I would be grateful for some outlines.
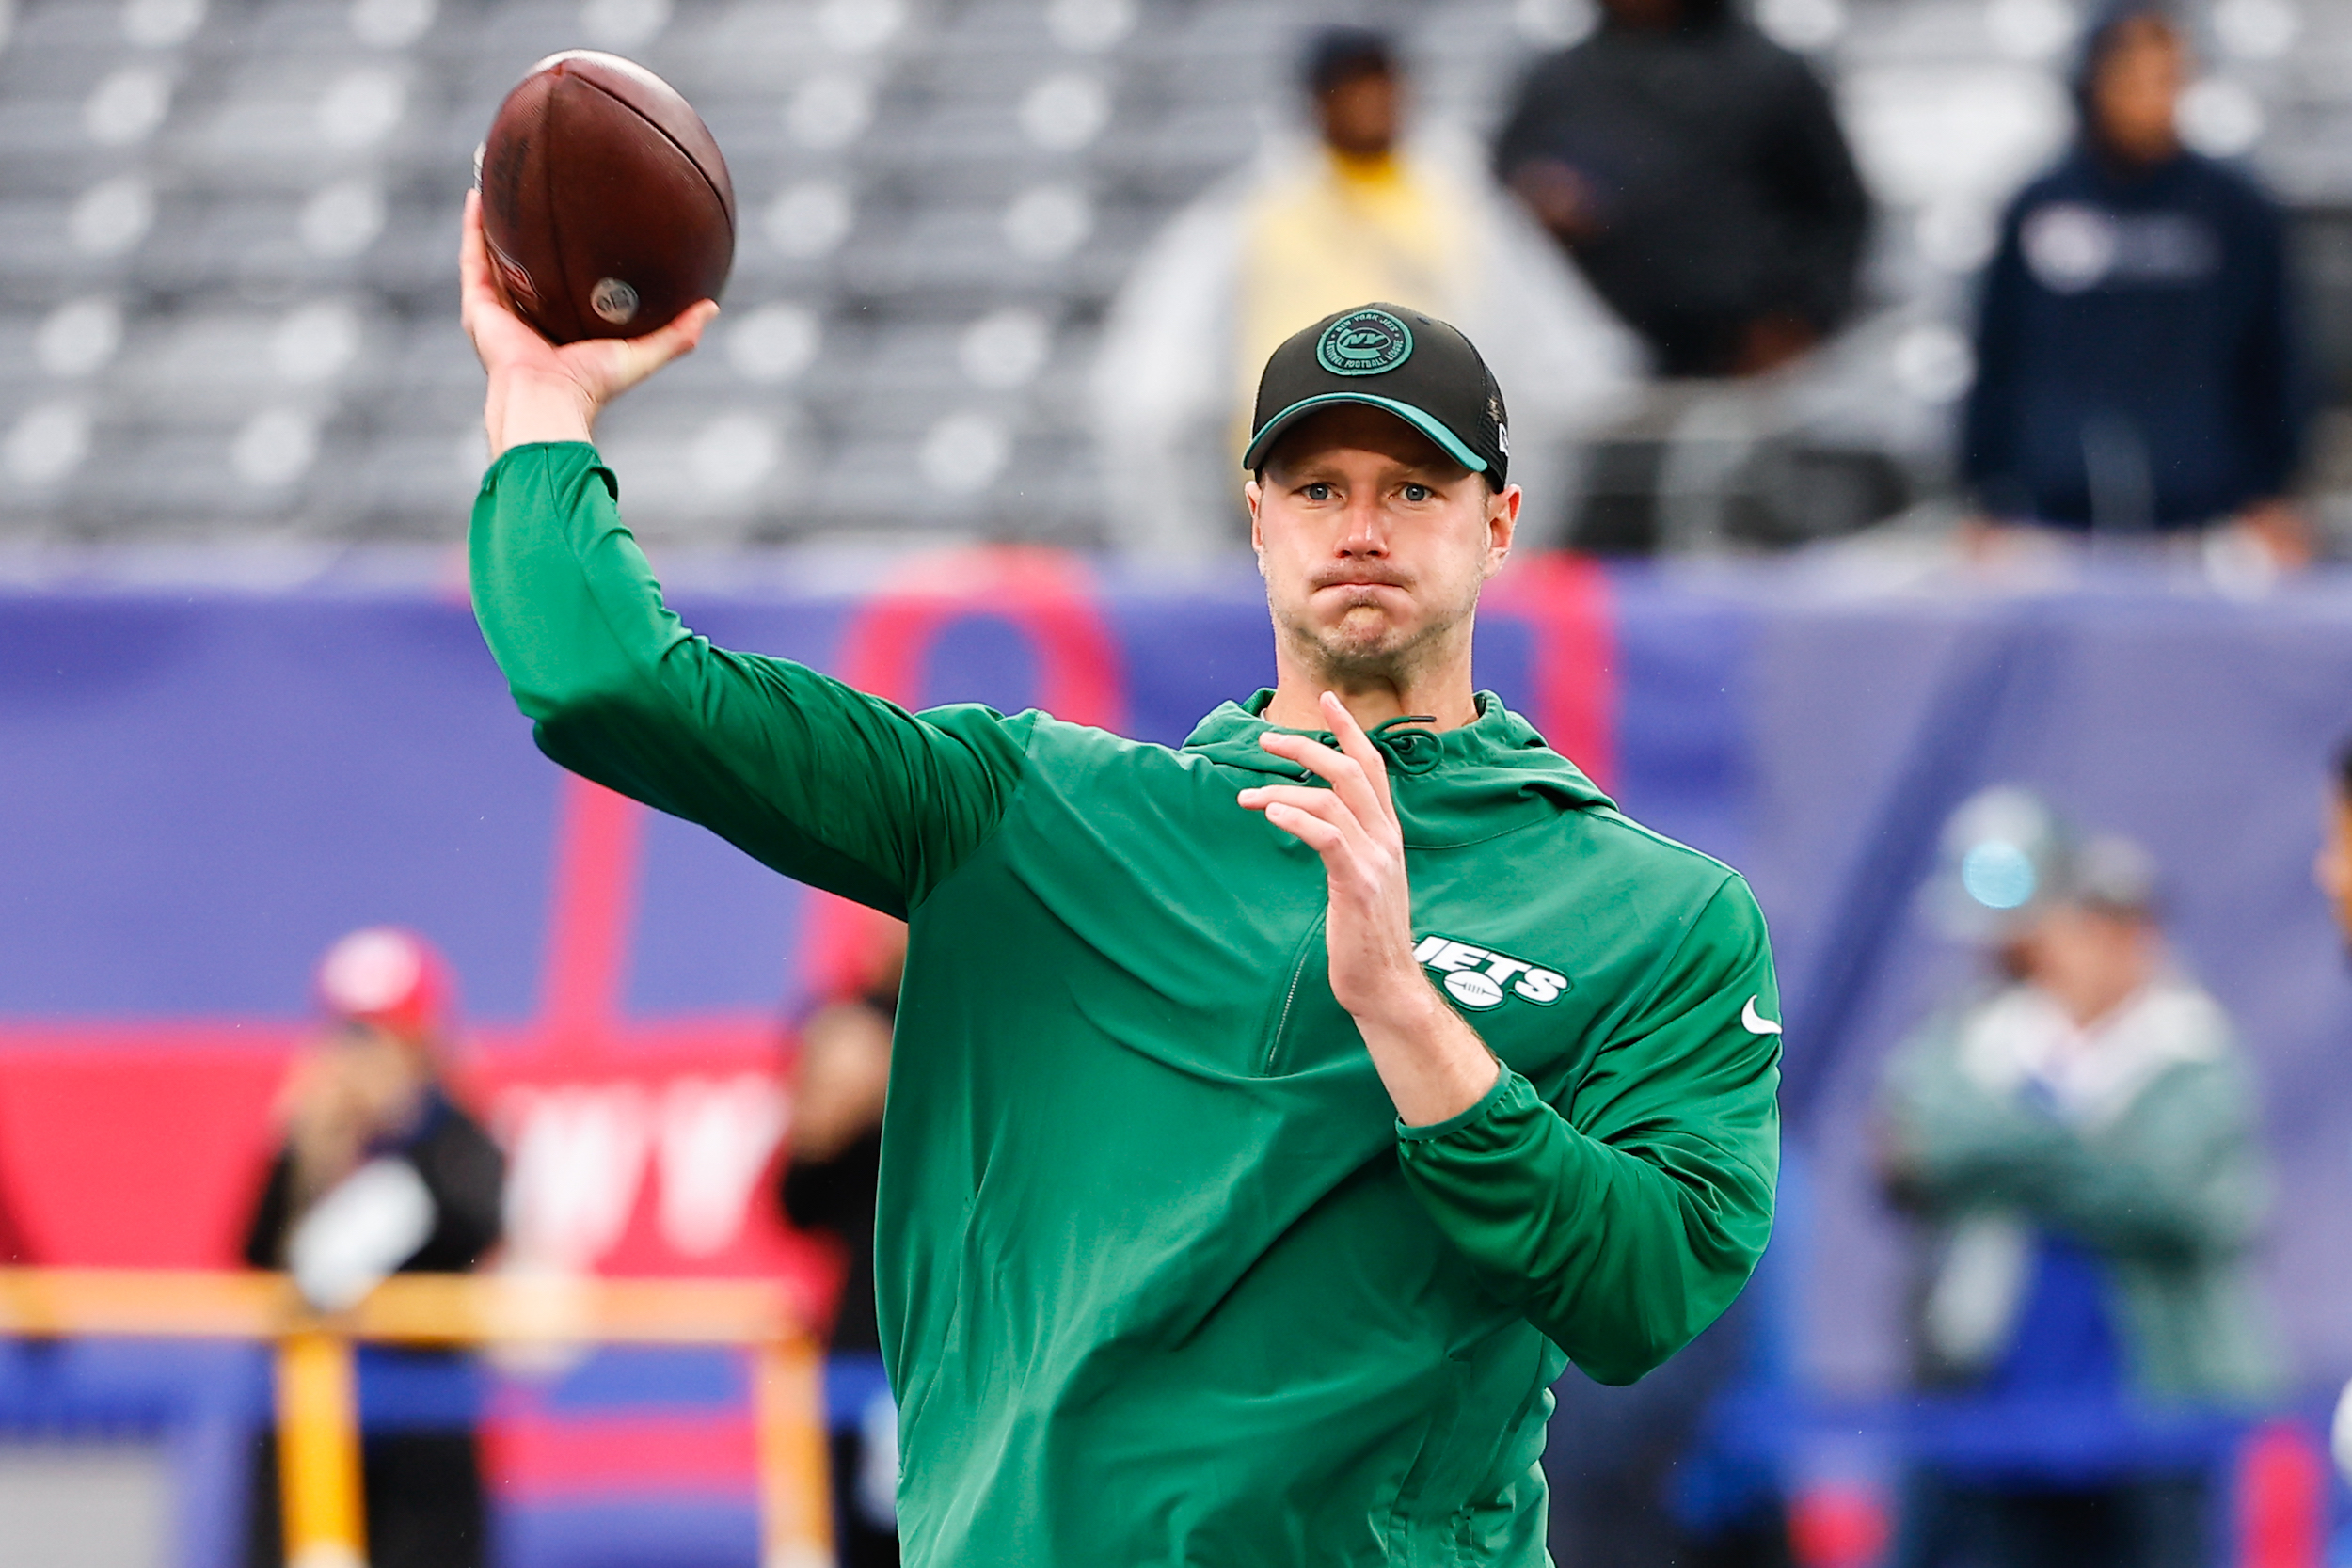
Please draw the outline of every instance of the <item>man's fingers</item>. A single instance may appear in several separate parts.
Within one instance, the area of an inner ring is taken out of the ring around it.
[[[1366,782],[1367,789],[1377,804],[1379,816],[1393,821],[1394,816],[1385,757],[1335,693],[1327,690],[1321,694],[1321,705],[1342,751],[1357,763]]]
[[[1394,820],[1386,795],[1385,764],[1359,730],[1359,742],[1372,758],[1371,772],[1379,774],[1379,784],[1373,783],[1361,759],[1303,736],[1269,732],[1262,737],[1262,745],[1268,751],[1295,762],[1330,783],[1334,790],[1367,826]]]
[[[461,323],[486,369],[496,372],[523,358],[534,358],[545,354],[549,346],[536,329],[515,314],[492,269],[478,192],[469,192],[461,226],[460,263]]]
[[[1357,826],[1353,814],[1332,791],[1296,785],[1259,786],[1242,791],[1237,798],[1238,803],[1248,809],[1263,810],[1272,805],[1280,805],[1306,812],[1343,827]]]
[[[720,308],[715,301],[706,299],[690,307],[668,325],[640,341],[646,353],[658,355],[657,366],[693,352],[703,333],[719,313]]]
[[[1325,854],[1327,870],[1336,877],[1372,863],[1378,850],[1353,812],[1333,791],[1295,785],[1260,786],[1239,792],[1237,804],[1264,813],[1268,820],[1292,832]],[[1282,814],[1314,818],[1331,830],[1333,836],[1327,840],[1306,838]]]
[[[462,223],[459,261],[461,294],[461,316],[470,333],[488,290],[486,252],[482,231],[478,192],[469,191]]]
[[[469,290],[482,274],[485,260],[479,191],[469,190],[466,195],[461,221],[460,258],[461,284]]]
[[[490,272],[479,191],[468,191],[461,227],[460,261],[461,291],[468,311],[485,303],[504,307]]]
[[[1334,748],[1302,736],[1270,731],[1261,736],[1261,745],[1264,750],[1296,763],[1306,769],[1332,782],[1347,770],[1348,757]]]
[[[1327,860],[1344,846],[1344,838],[1341,830],[1320,816],[1297,807],[1277,801],[1263,807],[1267,821],[1274,826],[1291,833]]]
[[[708,323],[717,315],[717,303],[706,299],[688,309],[667,325],[640,337],[611,343],[607,349],[610,385],[605,394],[608,398],[640,382],[675,359],[693,351]]]

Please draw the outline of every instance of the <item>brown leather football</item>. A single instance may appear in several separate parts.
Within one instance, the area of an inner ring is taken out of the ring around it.
[[[655,330],[701,299],[719,297],[732,264],[737,216],[731,181],[717,142],[688,102],[652,72],[617,55],[573,50],[550,56],[532,69],[502,103],[479,156],[484,224],[495,270],[515,310],[555,342],[636,336]]]

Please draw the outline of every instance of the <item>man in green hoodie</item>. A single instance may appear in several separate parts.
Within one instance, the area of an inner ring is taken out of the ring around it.
[[[1634,824],[1469,673],[1477,592],[1505,559],[1518,512],[1502,397],[1469,341],[1442,323],[1388,305],[1334,316],[1282,345],[1262,385],[1248,495],[1276,629],[1277,688],[1216,709],[1174,751],[1055,721],[961,705],[913,715],[790,662],[714,649],[667,610],[588,437],[604,403],[696,341],[712,305],[642,339],[550,347],[503,307],[469,206],[465,319],[487,370],[491,466],[475,506],[469,547],[477,616],[544,752],[573,770],[710,828],[777,871],[911,921],[885,1123],[876,1264],[881,1338],[900,1407],[905,1559],[919,1568],[1545,1563],[1540,1446],[1551,1384],[1570,1359],[1602,1381],[1630,1382],[1684,1345],[1737,1294],[1768,1237],[1777,1157],[1777,997],[1761,915],[1736,873]]]

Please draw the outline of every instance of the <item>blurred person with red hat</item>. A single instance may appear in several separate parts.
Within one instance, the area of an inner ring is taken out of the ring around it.
[[[456,1103],[443,1082],[441,1058],[454,1026],[455,985],[446,961],[425,939],[404,929],[373,927],[342,937],[321,959],[314,987],[329,1027],[318,1046],[294,1065],[277,1106],[281,1137],[246,1233],[244,1258],[254,1268],[285,1268],[306,1298],[324,1310],[350,1307],[393,1272],[468,1272],[501,1240],[504,1158],[483,1127]],[[368,1348],[362,1354],[364,1503],[373,1568],[474,1568],[486,1560],[485,1513],[469,1362],[451,1353]],[[282,1563],[274,1437],[263,1437],[250,1506],[247,1563],[260,1568]]]

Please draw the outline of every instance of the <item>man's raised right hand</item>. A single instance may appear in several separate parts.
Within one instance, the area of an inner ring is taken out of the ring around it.
[[[606,404],[671,360],[692,351],[719,307],[709,299],[698,303],[659,330],[632,339],[593,339],[557,347],[510,309],[491,273],[478,192],[468,193],[460,256],[462,322],[489,376],[485,419],[491,457],[526,442],[590,441],[596,416]]]

